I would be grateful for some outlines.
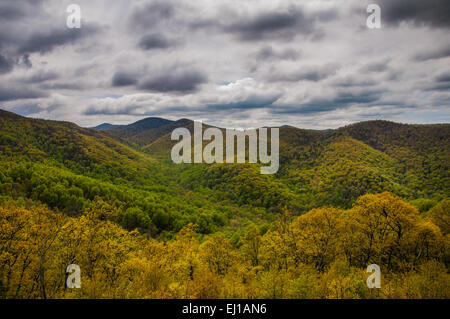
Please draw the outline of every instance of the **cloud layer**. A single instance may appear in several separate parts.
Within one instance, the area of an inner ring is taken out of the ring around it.
[[[414,123],[448,122],[450,118],[450,37],[450,6],[448,0],[414,0],[340,1],[318,0],[296,1],[268,0],[216,0],[180,1],[144,0],[130,2],[125,0],[78,1],[82,15],[82,29],[68,29],[66,25],[66,8],[73,1],[32,0],[28,1],[5,0],[0,3],[0,107],[29,116],[74,121],[83,126],[90,126],[105,122],[125,124],[150,115],[172,119],[191,118],[226,127],[250,127],[287,124],[307,128],[331,128],[362,120],[383,119]],[[368,29],[366,25],[368,3],[378,3],[381,7],[382,29]]]

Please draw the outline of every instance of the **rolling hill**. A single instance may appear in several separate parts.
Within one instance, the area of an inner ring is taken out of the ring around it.
[[[186,119],[182,119],[177,121],[172,121],[160,118],[147,118],[131,124],[130,125],[115,127],[106,130],[110,135],[128,143],[136,145],[140,147],[147,145],[164,135],[169,134],[174,129],[180,127],[186,127],[192,124],[192,121]]]
[[[420,200],[436,203],[449,197],[450,187],[449,167],[450,159],[450,125],[409,125],[383,121],[362,122],[334,130],[319,131],[285,127],[280,127],[280,168],[277,174],[264,176],[259,173],[258,164],[188,164],[176,165],[170,161],[170,151],[175,142],[170,140],[171,131],[180,126],[193,131],[193,121],[186,119],[172,121],[159,118],[149,118],[124,126],[103,125],[94,129],[86,129],[71,123],[26,118],[6,111],[0,111],[0,161],[2,168],[0,194],[5,197],[37,200],[76,216],[100,199],[109,202],[118,210],[122,224],[129,228],[136,226],[155,234],[175,232],[191,221],[201,224],[203,232],[210,232],[217,228],[236,229],[250,222],[262,223],[270,222],[285,206],[295,214],[301,214],[313,208],[327,205],[350,208],[359,196],[370,193],[391,192],[409,201]],[[64,189],[70,190],[67,196]],[[52,192],[59,196],[50,196]]]
[[[298,207],[311,208],[311,201],[316,205],[325,204],[349,207],[357,197],[366,193],[374,193],[382,191],[390,191],[405,198],[434,198],[438,200],[448,197],[450,186],[449,166],[450,158],[450,124],[422,125],[410,125],[378,120],[358,123],[334,130],[316,131],[284,126],[280,128],[280,170],[275,178],[295,195]],[[139,135],[152,138],[140,139],[139,145],[142,151],[155,158],[169,160],[171,147],[176,143],[169,138],[174,127],[184,126],[193,131],[193,121],[184,120],[157,127],[141,130]],[[223,181],[210,182],[208,173],[216,168],[199,165],[200,167],[187,166],[185,174],[189,176],[189,171],[196,172],[196,184],[212,188],[219,188],[211,185],[221,185],[220,189],[226,193],[235,187],[234,183],[225,189]],[[139,122],[122,128],[120,132],[116,130],[109,131],[128,143],[136,145],[136,134],[130,138],[124,133],[132,129]],[[221,171],[237,172],[234,167],[219,165]],[[255,174],[252,179],[259,179]]]

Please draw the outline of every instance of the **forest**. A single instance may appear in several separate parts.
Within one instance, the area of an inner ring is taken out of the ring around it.
[[[261,175],[259,164],[175,164],[170,160],[171,132],[176,126],[193,130],[193,122],[188,120],[173,121],[151,118],[126,126],[111,126],[103,130],[82,128],[72,123],[30,119],[0,109],[0,298],[429,298],[450,298],[450,253],[450,125],[410,125],[381,121],[362,122],[335,130],[317,131],[280,127],[280,169],[275,175]],[[66,285],[66,266],[77,263],[81,269],[81,289],[69,289]],[[368,289],[366,268],[370,263],[381,267],[382,280],[380,289]]]
[[[78,218],[56,213],[30,202],[21,203],[7,202],[0,207],[1,269],[0,293],[3,298],[408,298],[450,298],[450,275],[447,270],[450,256],[450,220],[448,214],[450,204],[448,200],[431,209],[425,218],[420,217],[417,209],[388,193],[365,195],[359,198],[351,209],[345,210],[329,207],[319,208],[297,217],[292,217],[286,209],[269,228],[252,225],[238,238],[229,238],[221,232],[206,236],[199,234],[197,225],[189,224],[181,229],[172,241],[160,241],[147,237],[137,231],[127,231],[116,224],[117,212],[110,204],[100,201]],[[381,289],[367,289],[365,266],[370,263],[377,263],[383,272]],[[65,270],[68,264],[78,264],[81,269],[81,289],[69,289],[65,286],[66,276]]]

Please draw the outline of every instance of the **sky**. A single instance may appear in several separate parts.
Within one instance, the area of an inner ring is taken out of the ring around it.
[[[161,117],[173,120],[187,118],[222,127],[239,128],[286,125],[314,129],[335,128],[361,121],[381,119],[405,123],[450,123],[450,0],[299,0],[197,0],[193,1],[147,0],[138,1],[120,0],[1,0],[0,5],[0,108],[30,117],[69,121],[88,127],[104,123],[127,124],[146,117]],[[381,9],[381,29],[367,28],[367,5],[377,3]],[[68,28],[66,22],[69,15],[67,8],[72,3],[81,7],[81,28]]]

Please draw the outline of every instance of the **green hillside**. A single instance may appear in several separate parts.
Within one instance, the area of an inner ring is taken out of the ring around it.
[[[174,164],[170,158],[170,151],[175,142],[170,140],[171,131],[177,127],[186,127],[192,132],[194,122],[187,120],[173,121],[151,118],[126,126],[116,127],[104,124],[100,129],[85,129],[71,123],[26,118],[6,111],[0,111],[0,298],[448,298],[450,281],[448,273],[450,239],[449,230],[449,143],[450,125],[405,125],[381,121],[360,123],[335,130],[317,131],[285,127],[280,128],[280,170],[274,175],[260,175],[259,164]],[[73,292],[64,288],[65,266],[76,262],[83,270],[83,287]],[[383,268],[383,287],[374,291],[367,288],[365,267],[373,262]]]
[[[172,121],[159,118],[148,118],[139,121],[132,124],[111,129],[106,131],[112,136],[120,139],[128,143],[136,145],[141,147],[150,144],[162,136],[169,134],[176,128],[181,127],[186,127],[193,124],[191,120],[183,119],[176,121]]]
[[[295,207],[299,213],[321,205],[332,205],[349,208],[356,199],[363,194],[390,191],[406,199],[429,198],[438,201],[449,196],[450,188],[449,164],[450,160],[450,125],[406,125],[383,121],[373,121],[360,123],[340,129],[323,131],[305,130],[289,127],[280,127],[280,169],[274,178],[293,194],[292,200],[283,201],[286,206]],[[228,197],[239,197],[241,202],[247,197],[228,192],[236,187],[232,179],[227,178],[215,183],[209,181],[211,171],[217,169],[216,166],[209,168],[191,168],[196,178],[184,178],[194,180],[195,184],[225,190]],[[170,132],[149,144],[142,147],[143,151],[157,158],[169,160],[171,147],[176,143],[170,140]],[[256,171],[247,181],[257,180],[264,185],[263,189],[270,189]],[[236,171],[232,166],[218,165],[221,171]],[[259,202],[268,202],[263,199],[267,192],[261,191]],[[247,178],[250,170],[242,170]],[[187,126],[192,132],[192,124]],[[226,188],[223,184],[231,184]],[[260,188],[253,186],[252,190]]]
[[[224,203],[209,199],[202,193],[195,193],[178,184],[178,168],[171,164],[156,161],[148,155],[124,144],[104,133],[79,127],[71,123],[50,121],[25,118],[6,111],[0,111],[0,197],[2,202],[10,199],[31,200],[48,205],[51,209],[57,209],[74,216],[82,214],[86,209],[104,201],[115,207],[113,218],[129,229],[138,228],[153,235],[171,235],[189,223],[198,223],[201,232],[210,233],[225,225],[229,217],[238,218],[245,216],[244,220],[251,219],[254,212],[247,208],[240,208],[229,201]]]
[[[172,129],[184,126],[193,132],[193,122],[189,120],[170,121],[158,118],[148,118],[129,125],[100,130],[86,129],[71,123],[24,118],[6,111],[0,111],[0,136],[1,194],[4,198],[29,199],[43,203],[72,215],[78,215],[101,199],[117,209],[117,220],[128,228],[137,227],[154,235],[173,234],[192,220],[202,225],[201,230],[206,233],[221,229],[236,230],[250,222],[262,224],[271,221],[285,207],[297,215],[314,208],[328,205],[349,209],[359,196],[389,191],[407,200],[431,206],[449,197],[450,125],[406,125],[383,121],[364,122],[335,130],[319,131],[280,127],[280,169],[276,175],[260,175],[259,164],[174,164],[170,159],[170,151],[175,142],[170,140]]]

